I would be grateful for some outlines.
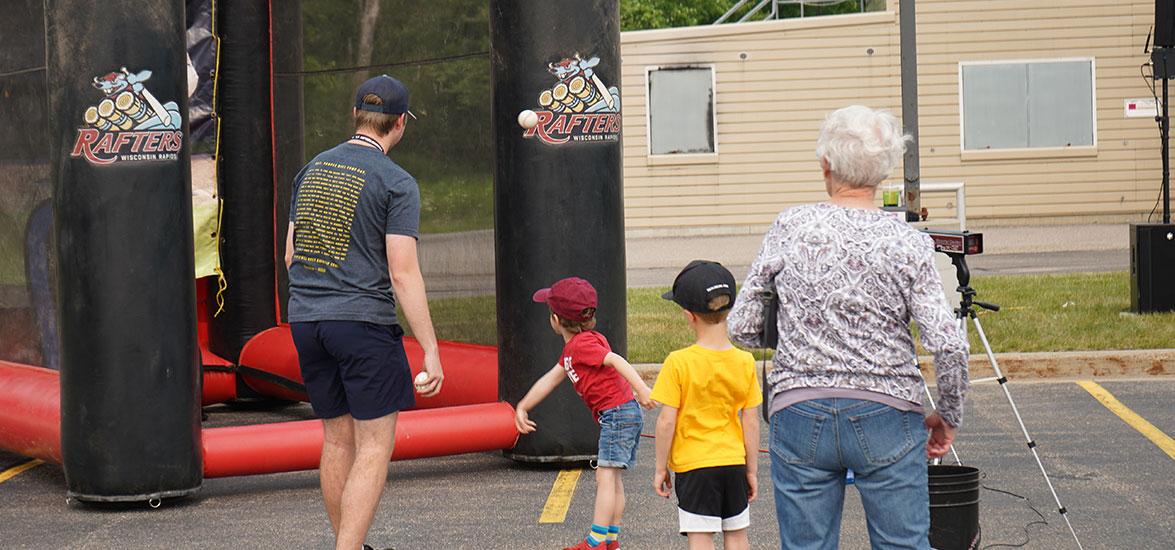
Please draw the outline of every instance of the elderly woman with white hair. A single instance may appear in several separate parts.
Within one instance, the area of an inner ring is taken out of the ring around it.
[[[766,310],[777,295],[778,346],[766,381],[769,387],[771,470],[783,549],[832,549],[838,546],[846,470],[851,469],[864,506],[872,548],[928,549],[929,516],[926,457],[941,457],[949,448],[961,419],[967,384],[967,344],[944,295],[942,282],[935,268],[932,239],[874,204],[876,188],[898,164],[907,140],[893,114],[854,105],[829,114],[821,127],[816,151],[829,201],[785,209],[767,233],[729,316],[730,338],[745,346],[760,347]],[[917,320],[923,346],[934,355],[938,392],[938,411],[925,417],[920,398],[924,390],[909,323]]]

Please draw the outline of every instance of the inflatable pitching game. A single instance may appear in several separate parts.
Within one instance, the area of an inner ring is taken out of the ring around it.
[[[243,400],[306,401],[289,326],[284,323],[286,276],[282,259],[292,179],[315,150],[308,150],[306,136],[349,135],[350,73],[340,86],[339,124],[313,128],[304,115],[311,94],[323,89],[321,71],[306,70],[302,3],[255,0],[21,2],[0,25],[0,93],[0,278],[0,450],[62,465],[70,498],[86,502],[150,502],[196,494],[205,478],[317,469],[323,435],[319,420],[203,427],[203,407]],[[570,274],[586,278],[600,290],[601,329],[619,353],[626,353],[623,220],[621,191],[619,17],[617,0],[564,0],[538,3],[490,2],[491,54],[480,58],[493,74],[485,120],[477,121],[492,138],[493,278],[495,342],[441,342],[444,390],[399,416],[393,460],[496,450],[518,461],[563,463],[593,458],[599,427],[566,384],[532,413],[545,429],[518,439],[511,407],[558,356],[562,343],[550,333],[545,309],[531,301],[532,292]],[[412,108],[423,115],[404,140],[424,149],[448,106],[414,94]],[[420,371],[422,350],[411,338],[404,339],[414,374]],[[484,232],[444,233],[445,243],[484,237]],[[421,240],[422,259],[434,249],[427,234]],[[426,285],[446,274],[425,272]]]

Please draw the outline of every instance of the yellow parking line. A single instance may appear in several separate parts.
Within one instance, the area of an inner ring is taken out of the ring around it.
[[[581,469],[559,471],[539,519],[539,523],[560,523],[564,522],[576,486],[582,471]]]
[[[1138,431],[1162,450],[1171,458],[1175,460],[1175,441],[1152,424],[1124,405],[1100,385],[1091,380],[1081,380],[1076,382],[1112,412],[1118,416],[1129,425]]]
[[[0,484],[26,471],[44,463],[42,460],[34,459],[0,472]]]

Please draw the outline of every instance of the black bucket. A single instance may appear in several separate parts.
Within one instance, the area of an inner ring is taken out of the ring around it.
[[[977,468],[955,465],[928,465],[928,478],[930,517],[930,545],[937,550],[974,550],[979,548],[980,540],[979,512],[980,474]]]

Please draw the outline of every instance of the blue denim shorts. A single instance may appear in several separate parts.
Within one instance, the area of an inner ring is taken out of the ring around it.
[[[626,403],[599,413],[600,435],[598,449],[597,467],[605,467],[629,469],[635,466],[637,449],[643,425],[643,417],[641,409],[634,399]]]

